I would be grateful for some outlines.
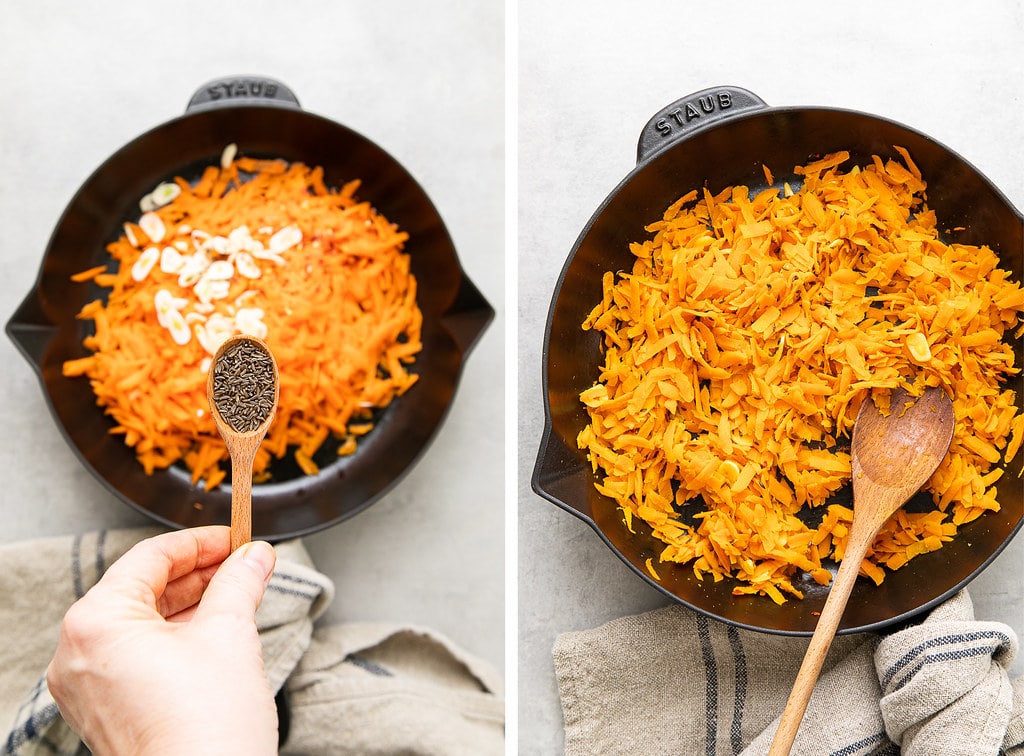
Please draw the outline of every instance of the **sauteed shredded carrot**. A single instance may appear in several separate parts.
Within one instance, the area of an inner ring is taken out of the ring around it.
[[[850,480],[849,436],[861,402],[873,398],[885,411],[891,389],[902,386],[917,395],[927,386],[943,386],[955,400],[956,429],[950,452],[927,485],[934,506],[928,511],[901,510],[883,527],[861,572],[876,582],[917,555],[940,548],[963,524],[998,506],[995,485],[1024,439],[1024,415],[1018,414],[1015,392],[1002,385],[1018,372],[1007,336],[1021,337],[1024,291],[989,248],[945,242],[925,198],[926,184],[908,152],[897,147],[903,161],[874,157],[870,164],[841,170],[850,155],[840,152],[795,169],[796,179],[755,193],[740,185],[718,192],[690,191],[646,229],[652,236],[629,247],[636,260],[630,272],[604,274],[602,299],[582,325],[601,334],[604,354],[598,383],[580,395],[591,420],[577,438],[601,478],[596,488],[619,503],[627,527],[642,519],[665,544],[660,561],[691,564],[697,577],[736,578],[735,594],[763,594],[780,603],[789,595],[802,597],[797,578],[805,574],[824,585],[831,577],[822,560],[842,558],[853,513],[848,507],[826,502]],[[821,523],[808,526],[798,515],[816,507]]]
[[[255,459],[256,480],[267,478],[271,460],[291,453],[305,474],[319,471],[314,457],[330,437],[339,439],[339,454],[351,454],[372,424],[372,413],[408,390],[419,377],[409,369],[420,349],[421,312],[416,303],[416,284],[404,246],[408,236],[355,195],[360,182],[354,180],[335,191],[325,186],[322,168],[277,160],[235,159],[228,150],[222,166],[207,168],[195,186],[182,178],[174,179],[180,193],[163,185],[149,197],[171,197],[170,203],[146,210],[108,249],[113,263],[76,274],[75,281],[93,281],[109,292],[84,307],[79,317],[94,321],[95,331],[84,343],[91,355],[64,363],[64,375],[88,377],[97,399],[148,473],[181,461],[190,469],[194,481],[212,489],[223,479],[228,455],[211,417],[206,392],[206,375],[213,352],[231,333],[244,332],[264,339],[275,355],[280,370],[280,398],[277,416]]]

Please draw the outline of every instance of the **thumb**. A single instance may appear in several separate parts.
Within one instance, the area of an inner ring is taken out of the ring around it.
[[[197,618],[204,615],[228,614],[253,618],[259,606],[276,564],[276,552],[270,544],[263,541],[254,541],[239,548],[224,561],[212,578],[196,610]]]

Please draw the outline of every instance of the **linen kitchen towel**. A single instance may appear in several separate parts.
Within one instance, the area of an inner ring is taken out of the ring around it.
[[[743,630],[708,619],[682,606],[673,606],[618,619],[594,629],[560,634],[552,651],[564,716],[566,754],[659,754],[715,756],[759,756],[767,752],[809,640]],[[886,636],[874,634],[846,635],[836,637],[791,753],[809,756],[881,756],[885,754],[955,755],[1024,754],[1024,677],[1011,684],[1006,671],[1018,649],[1014,632],[1002,623],[977,621],[967,591],[961,591],[917,624]]]
[[[300,540],[277,544],[278,563],[257,616],[267,676],[278,695],[283,754],[363,754],[400,752],[414,754],[501,754],[504,741],[501,681],[491,668],[441,636],[424,628],[383,624],[323,626],[316,622],[335,595],[332,582],[316,570]],[[45,683],[44,673],[55,647],[61,620],[68,607],[97,581],[109,565],[138,541],[161,531],[154,529],[130,529],[42,539],[0,546],[0,714],[9,725],[3,755],[75,754],[88,752],[62,719]]]

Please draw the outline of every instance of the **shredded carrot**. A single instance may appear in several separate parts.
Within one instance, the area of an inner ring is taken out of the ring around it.
[[[944,242],[925,200],[926,183],[905,149],[897,148],[903,162],[874,157],[868,165],[841,170],[850,155],[839,152],[795,169],[793,178],[752,195],[746,186],[734,186],[717,193],[690,191],[646,228],[651,237],[631,245],[632,271],[604,274],[602,298],[582,325],[601,334],[604,357],[598,382],[580,394],[591,420],[576,439],[599,474],[598,490],[618,503],[630,530],[639,517],[665,545],[659,561],[689,564],[698,577],[735,578],[734,594],[764,594],[781,603],[788,596],[803,597],[794,580],[803,572],[822,585],[831,579],[823,560],[842,558],[853,511],[829,501],[850,479],[849,435],[861,402],[872,399],[888,412],[888,392],[901,386],[918,396],[926,386],[943,386],[953,398],[957,424],[950,451],[927,485],[935,509],[925,512],[900,511],[881,529],[861,573],[880,584],[885,573],[953,539],[960,525],[998,507],[995,484],[1024,441],[1024,424],[1015,393],[1002,384],[1018,372],[1009,338],[1021,338],[1024,292],[989,247]],[[807,525],[798,515],[806,508],[818,508],[819,525]]]
[[[95,332],[83,341],[91,355],[65,362],[64,374],[89,379],[98,403],[113,420],[112,433],[122,435],[147,473],[181,462],[191,471],[193,482],[213,489],[223,478],[228,455],[211,417],[206,392],[206,374],[215,348],[234,332],[262,337],[275,355],[281,376],[278,413],[255,459],[254,481],[269,480],[271,461],[291,453],[303,472],[314,475],[319,469],[314,457],[329,438],[339,439],[338,454],[355,453],[357,438],[373,427],[374,413],[408,390],[419,378],[411,368],[420,349],[421,312],[416,303],[416,284],[404,246],[408,236],[357,196],[358,180],[334,190],[324,184],[322,167],[243,157],[207,168],[194,186],[179,176],[165,193],[177,195],[164,205],[147,211],[108,247],[112,264],[83,271],[72,279],[99,285],[105,294],[84,307],[78,317],[93,321]]]
[[[71,280],[75,282],[83,282],[95,279],[100,274],[106,271],[106,265],[99,265],[101,266],[96,266],[71,276]]]
[[[653,558],[647,558],[645,562],[646,567],[650,575],[656,580],[660,581],[660,577],[653,565]]]

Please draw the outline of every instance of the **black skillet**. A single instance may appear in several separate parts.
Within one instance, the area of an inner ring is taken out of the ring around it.
[[[264,77],[237,77],[213,80],[196,91],[183,115],[156,127],[119,149],[86,180],[61,216],[46,249],[36,283],[7,324],[7,333],[36,372],[58,428],[85,466],[118,497],[163,524],[177,528],[229,521],[230,494],[225,485],[208,492],[192,485],[185,469],[175,467],[147,476],[120,437],[108,434],[112,423],[96,405],[87,379],[65,379],[60,372],[63,361],[87,354],[81,344],[88,325],[74,317],[83,304],[101,294],[95,287],[70,282],[71,274],[107,260],[105,246],[119,236],[124,221],[138,219],[140,199],[160,183],[177,175],[197,179],[204,165],[217,164],[226,145],[236,143],[241,155],[275,157],[324,167],[327,185],[339,186],[354,178],[362,180],[358,195],[410,234],[406,248],[418,283],[417,298],[423,314],[423,348],[414,368],[421,380],[384,412],[355,455],[340,458],[328,447],[316,458],[322,467],[319,475],[307,477],[287,458],[272,465],[272,482],[253,487],[253,537],[279,540],[311,533],[350,517],[376,501],[412,467],[436,433],[450,406],[466,357],[494,315],[492,308],[465,274],[441,216],[419,184],[393,157],[368,139],[342,125],[301,109],[295,95],[280,82]]]
[[[731,581],[696,580],[690,567],[656,563],[662,545],[641,528],[630,534],[614,502],[594,490],[595,473],[574,440],[588,419],[577,395],[596,381],[601,358],[598,336],[579,327],[600,297],[603,272],[632,269],[628,243],[645,238],[644,225],[661,217],[664,208],[691,189],[707,185],[714,194],[729,185],[766,186],[762,165],[770,166],[777,182],[797,178],[786,173],[815,157],[845,149],[851,153],[850,165],[868,163],[872,155],[899,158],[893,145],[907,148],[928,182],[927,203],[935,211],[949,241],[990,246],[999,254],[1003,265],[1021,281],[1024,252],[1024,218],[988,180],[958,155],[918,131],[876,116],[842,109],[769,107],[749,90],[722,86],[695,93],[664,108],[645,125],[639,141],[637,165],[607,197],[583,229],[565,263],[553,294],[545,335],[543,365],[545,424],[532,481],[535,492],[586,522],[639,577],[670,598],[717,619],[753,629],[783,634],[806,635],[812,633],[828,590],[807,579],[798,581],[806,597],[778,606],[765,597],[733,597]],[[888,575],[881,587],[862,579],[854,589],[839,632],[866,631],[904,622],[955,593],[977,575],[997,556],[1019,529],[1024,511],[1024,483],[1018,474],[1024,461],[1024,450],[1014,458],[997,486],[1001,512],[987,514],[962,528],[954,541]],[[1018,407],[1024,407],[1024,378],[1014,378]],[[1013,340],[1017,365],[1024,365],[1024,339]],[[654,580],[644,565],[652,557],[661,580]],[[837,497],[849,501],[848,490]]]

